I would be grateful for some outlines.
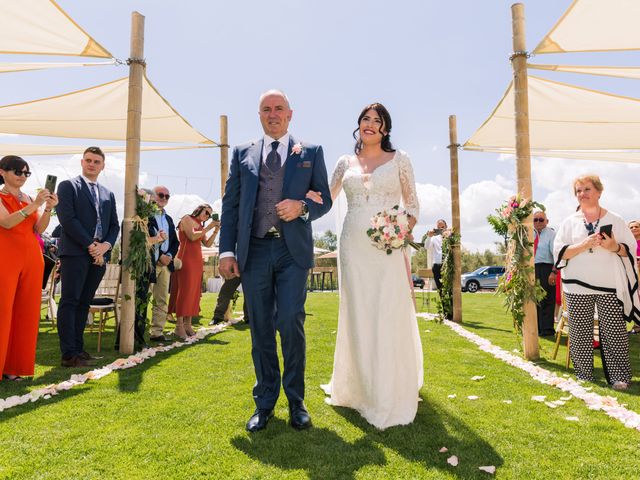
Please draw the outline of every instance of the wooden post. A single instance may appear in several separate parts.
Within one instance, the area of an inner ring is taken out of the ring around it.
[[[130,59],[126,143],[125,198],[122,239],[122,259],[127,258],[130,250],[130,239],[133,222],[133,218],[136,213],[136,204],[137,186],[139,174],[143,76],[144,68],[144,21],[145,17],[137,12],[132,12],[132,19]],[[124,269],[122,273],[122,295],[120,321],[120,354],[133,354],[134,346],[135,290],[135,282],[131,278],[129,269]]]
[[[452,224],[453,233],[461,235],[460,222],[459,188],[458,169],[458,149],[456,116],[452,114],[449,118],[449,132],[450,142],[449,146],[450,156],[451,194]],[[453,322],[462,323],[461,284],[461,246],[460,242],[456,242],[451,245],[453,256],[454,270],[452,290],[453,302]]]
[[[512,7],[513,49],[512,63],[514,74],[516,141],[517,183],[517,191],[526,199],[532,200],[529,126],[527,60],[525,29],[524,4],[516,3]],[[537,332],[537,315],[535,302],[527,301],[524,306],[525,317],[523,324],[523,346],[525,358],[529,360],[535,360],[539,358],[539,348]],[[529,240],[533,242],[533,223],[531,215],[524,222]],[[529,278],[530,284],[535,284],[535,277],[532,272]],[[529,266],[534,267],[534,259],[529,259]]]
[[[229,164],[228,161],[228,153],[229,149],[228,140],[228,120],[226,115],[220,115],[220,164],[221,186],[220,193],[221,191],[221,198],[224,196],[226,180],[227,182]]]

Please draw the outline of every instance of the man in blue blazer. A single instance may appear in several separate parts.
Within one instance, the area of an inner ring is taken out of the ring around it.
[[[257,408],[245,426],[249,432],[263,430],[272,416],[282,382],[289,404],[291,425],[298,430],[311,427],[311,420],[304,404],[305,336],[304,332],[306,284],[309,269],[313,266],[313,240],[311,222],[328,212],[332,205],[322,147],[299,142],[287,132],[292,113],[286,94],[277,90],[269,90],[260,97],[259,114],[264,133],[263,139],[234,148],[222,206],[220,242],[220,272],[226,280],[240,275],[249,313],[252,342],[252,355],[256,377],[253,395]],[[276,330],[280,333],[284,363],[284,371],[281,379],[276,340]],[[317,203],[305,197],[310,190],[320,193],[323,202]]]
[[[105,156],[99,147],[89,147],[84,152],[81,162],[82,174],[75,178],[61,182],[57,191],[59,202],[56,210],[62,229],[59,245],[60,266],[62,289],[57,318],[58,331],[62,356],[61,365],[67,367],[81,367],[94,364],[94,359],[84,350],[83,337],[90,303],[105,272],[105,263],[109,260],[111,247],[115,244],[120,229],[117,214],[114,194],[97,182],[98,177],[105,165]]]

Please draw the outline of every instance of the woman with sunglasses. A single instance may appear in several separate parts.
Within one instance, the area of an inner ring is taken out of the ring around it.
[[[40,313],[41,290],[44,267],[44,261],[36,234],[40,234],[48,227],[52,208],[58,204],[57,196],[45,189],[40,190],[34,200],[20,190],[31,174],[28,164],[21,158],[16,156],[5,156],[0,161],[0,266],[0,286],[0,370],[3,379],[19,380],[24,376],[33,376],[34,372],[36,346]],[[46,205],[43,211],[38,211],[42,205]]]
[[[180,245],[177,257],[182,263],[182,267],[171,274],[171,293],[168,311],[176,315],[176,326],[173,334],[183,339],[196,333],[192,330],[192,317],[200,314],[200,303],[203,269],[201,246],[212,247],[220,228],[220,221],[211,221],[206,227],[204,223],[212,217],[212,207],[207,204],[201,204],[189,215],[185,215],[177,226]],[[207,238],[206,233],[213,229],[213,233]]]
[[[627,390],[632,377],[629,355],[629,343],[625,320],[640,322],[640,304],[636,292],[638,283],[636,271],[636,241],[626,223],[620,216],[603,208],[599,201],[604,187],[597,175],[585,175],[575,179],[573,183],[574,193],[581,208],[564,220],[555,238],[553,250],[557,269],[563,269],[562,279],[569,319],[569,336],[570,354],[578,380],[593,381],[593,358],[594,316],[597,308],[600,343],[606,380],[615,390]]]

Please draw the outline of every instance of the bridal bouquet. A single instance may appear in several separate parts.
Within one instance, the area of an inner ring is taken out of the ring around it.
[[[367,234],[376,248],[386,251],[387,254],[391,254],[393,249],[398,249],[406,246],[409,242],[410,236],[409,217],[408,213],[397,205],[390,209],[379,212],[371,218],[371,228],[367,229]]]

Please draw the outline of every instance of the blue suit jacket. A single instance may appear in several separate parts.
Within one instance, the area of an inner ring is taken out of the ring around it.
[[[313,264],[313,240],[311,222],[328,212],[332,205],[322,147],[304,143],[300,154],[292,154],[292,147],[298,142],[290,135],[287,158],[283,167],[285,171],[282,195],[282,199],[306,200],[310,214],[306,221],[300,218],[281,224],[282,234],[287,247],[295,262],[302,268],[311,268]],[[259,174],[262,163],[262,154],[264,139],[234,148],[228,177],[223,198],[219,247],[219,252],[234,252],[239,265],[240,271],[244,270],[248,254],[253,218],[259,183]],[[304,198],[309,190],[318,191],[322,193],[323,205]]]
[[[88,248],[93,242],[97,219],[97,215],[92,194],[88,186],[81,176],[61,182],[58,187],[57,193],[59,200],[56,210],[62,229],[59,246],[59,256],[79,256],[88,255]],[[99,202],[103,236],[102,240],[108,242],[114,247],[120,230],[116,209],[115,195],[102,185],[98,183]],[[104,259],[108,260],[111,252],[107,252]]]

